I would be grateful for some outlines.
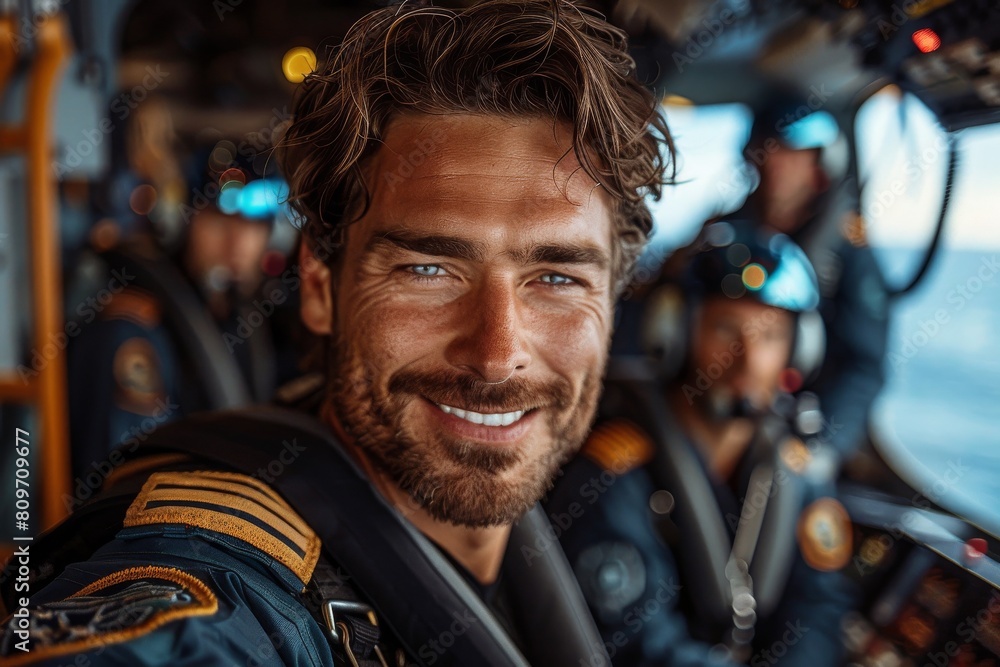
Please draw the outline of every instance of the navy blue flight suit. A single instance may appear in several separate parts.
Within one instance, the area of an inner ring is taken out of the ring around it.
[[[872,249],[864,243],[862,232],[847,231],[834,250],[837,260],[831,271],[837,275],[820,275],[821,297],[819,309],[826,327],[826,355],[819,375],[809,388],[817,394],[824,413],[829,418],[823,439],[845,457],[849,457],[866,436],[869,409],[885,382],[884,366],[888,341],[888,289]]]
[[[156,473],[147,482],[126,515],[125,528],[87,560],[69,566],[52,584],[31,594],[30,652],[17,651],[16,618],[10,620],[0,641],[0,652],[11,664],[152,666],[157,665],[319,665],[333,667],[332,653],[323,629],[302,603],[303,592],[317,568],[321,542],[312,530],[281,498],[260,481],[235,473],[185,471]]]
[[[196,412],[218,408],[206,394],[199,370],[178,343],[160,301],[149,291],[133,280],[104,303],[98,302],[80,312],[80,332],[68,346],[68,369],[70,420],[70,439],[73,450],[73,468],[78,497],[99,486],[91,482],[107,476],[111,449],[124,444],[130,452],[158,426]],[[271,330],[283,316],[277,315],[267,319],[265,325],[251,330],[249,337],[241,328],[247,320],[248,306],[241,304],[224,320],[205,318],[214,326],[209,335],[217,335],[234,359],[246,389],[246,401],[267,401],[275,388],[275,350]],[[198,294],[191,284],[191,295]]]
[[[684,535],[669,547],[662,538],[650,502],[657,487],[645,465],[652,457],[653,441],[631,422],[616,420],[599,423],[579,456],[568,464],[544,506],[554,525],[564,527],[559,538],[597,622],[615,667],[681,667],[733,665],[726,652],[714,646],[721,638],[699,618],[691,618],[690,597],[698,595],[699,582],[688,578],[679,566]],[[796,551],[782,599],[773,613],[757,622],[749,664],[755,667],[772,665],[820,667],[839,664],[841,654],[840,619],[854,600],[847,580],[838,571],[822,571],[808,564],[801,545]],[[747,494],[750,466],[744,464],[734,477],[739,481],[736,492],[725,484],[714,485],[720,510],[732,535],[741,513],[739,498]],[[802,522],[817,501],[834,503],[832,485],[813,482],[806,475],[788,474],[788,483],[802,487]],[[846,562],[851,552],[849,543],[834,544],[835,558]],[[840,525],[838,529],[849,532],[849,525]]]
[[[103,305],[99,302],[81,313],[80,333],[68,346],[69,406],[70,441],[73,445],[73,472],[86,485],[88,476],[106,477],[105,462],[111,449],[120,444],[133,446],[149,435],[157,426],[181,417],[183,412],[179,397],[176,347],[163,324],[160,304],[148,291],[128,284]],[[100,484],[89,484],[95,491]]]

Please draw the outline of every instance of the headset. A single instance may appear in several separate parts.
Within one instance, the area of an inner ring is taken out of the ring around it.
[[[770,231],[750,221],[720,221],[706,225],[692,244],[678,251],[667,263],[642,303],[638,317],[639,348],[652,363],[661,382],[674,379],[682,369],[694,331],[696,310],[705,297],[719,294],[734,299],[749,298],[765,305],[783,309],[795,315],[797,325],[788,366],[798,372],[801,384],[814,377],[820,368],[825,352],[825,327],[818,311],[819,289],[816,275],[803,250],[786,235]]]

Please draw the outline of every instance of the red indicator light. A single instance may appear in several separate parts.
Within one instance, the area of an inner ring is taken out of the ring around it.
[[[981,538],[972,538],[967,541],[965,545],[965,557],[967,562],[973,561],[981,558],[988,553],[988,545],[985,539]]]
[[[781,374],[779,378],[779,385],[782,390],[788,393],[793,393],[799,390],[803,384],[803,379],[801,374],[796,368],[786,368]]]
[[[912,40],[919,50],[924,53],[929,53],[938,49],[941,45],[941,40],[935,31],[929,28],[923,28],[912,33]]]
[[[286,257],[283,253],[273,249],[267,251],[263,256],[261,262],[262,271],[268,276],[275,277],[282,273],[287,264]]]

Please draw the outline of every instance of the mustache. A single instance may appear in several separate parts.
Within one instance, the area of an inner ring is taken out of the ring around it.
[[[401,371],[390,380],[388,390],[393,394],[412,394],[422,396],[434,402],[477,412],[488,413],[510,412],[548,406],[563,409],[569,407],[572,401],[572,391],[568,382],[558,379],[547,382],[533,381],[522,378],[511,378],[501,384],[490,384],[471,374],[440,370],[431,372]]]

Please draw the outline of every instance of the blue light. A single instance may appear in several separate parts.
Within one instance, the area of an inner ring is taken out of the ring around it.
[[[217,204],[220,211],[228,215],[232,215],[240,213],[240,206],[241,192],[243,188],[233,185],[223,188],[218,197]]]
[[[224,214],[237,215],[254,220],[271,220],[285,207],[288,194],[288,186],[282,179],[258,179],[240,187],[232,185],[224,188],[218,198],[218,207]]]

